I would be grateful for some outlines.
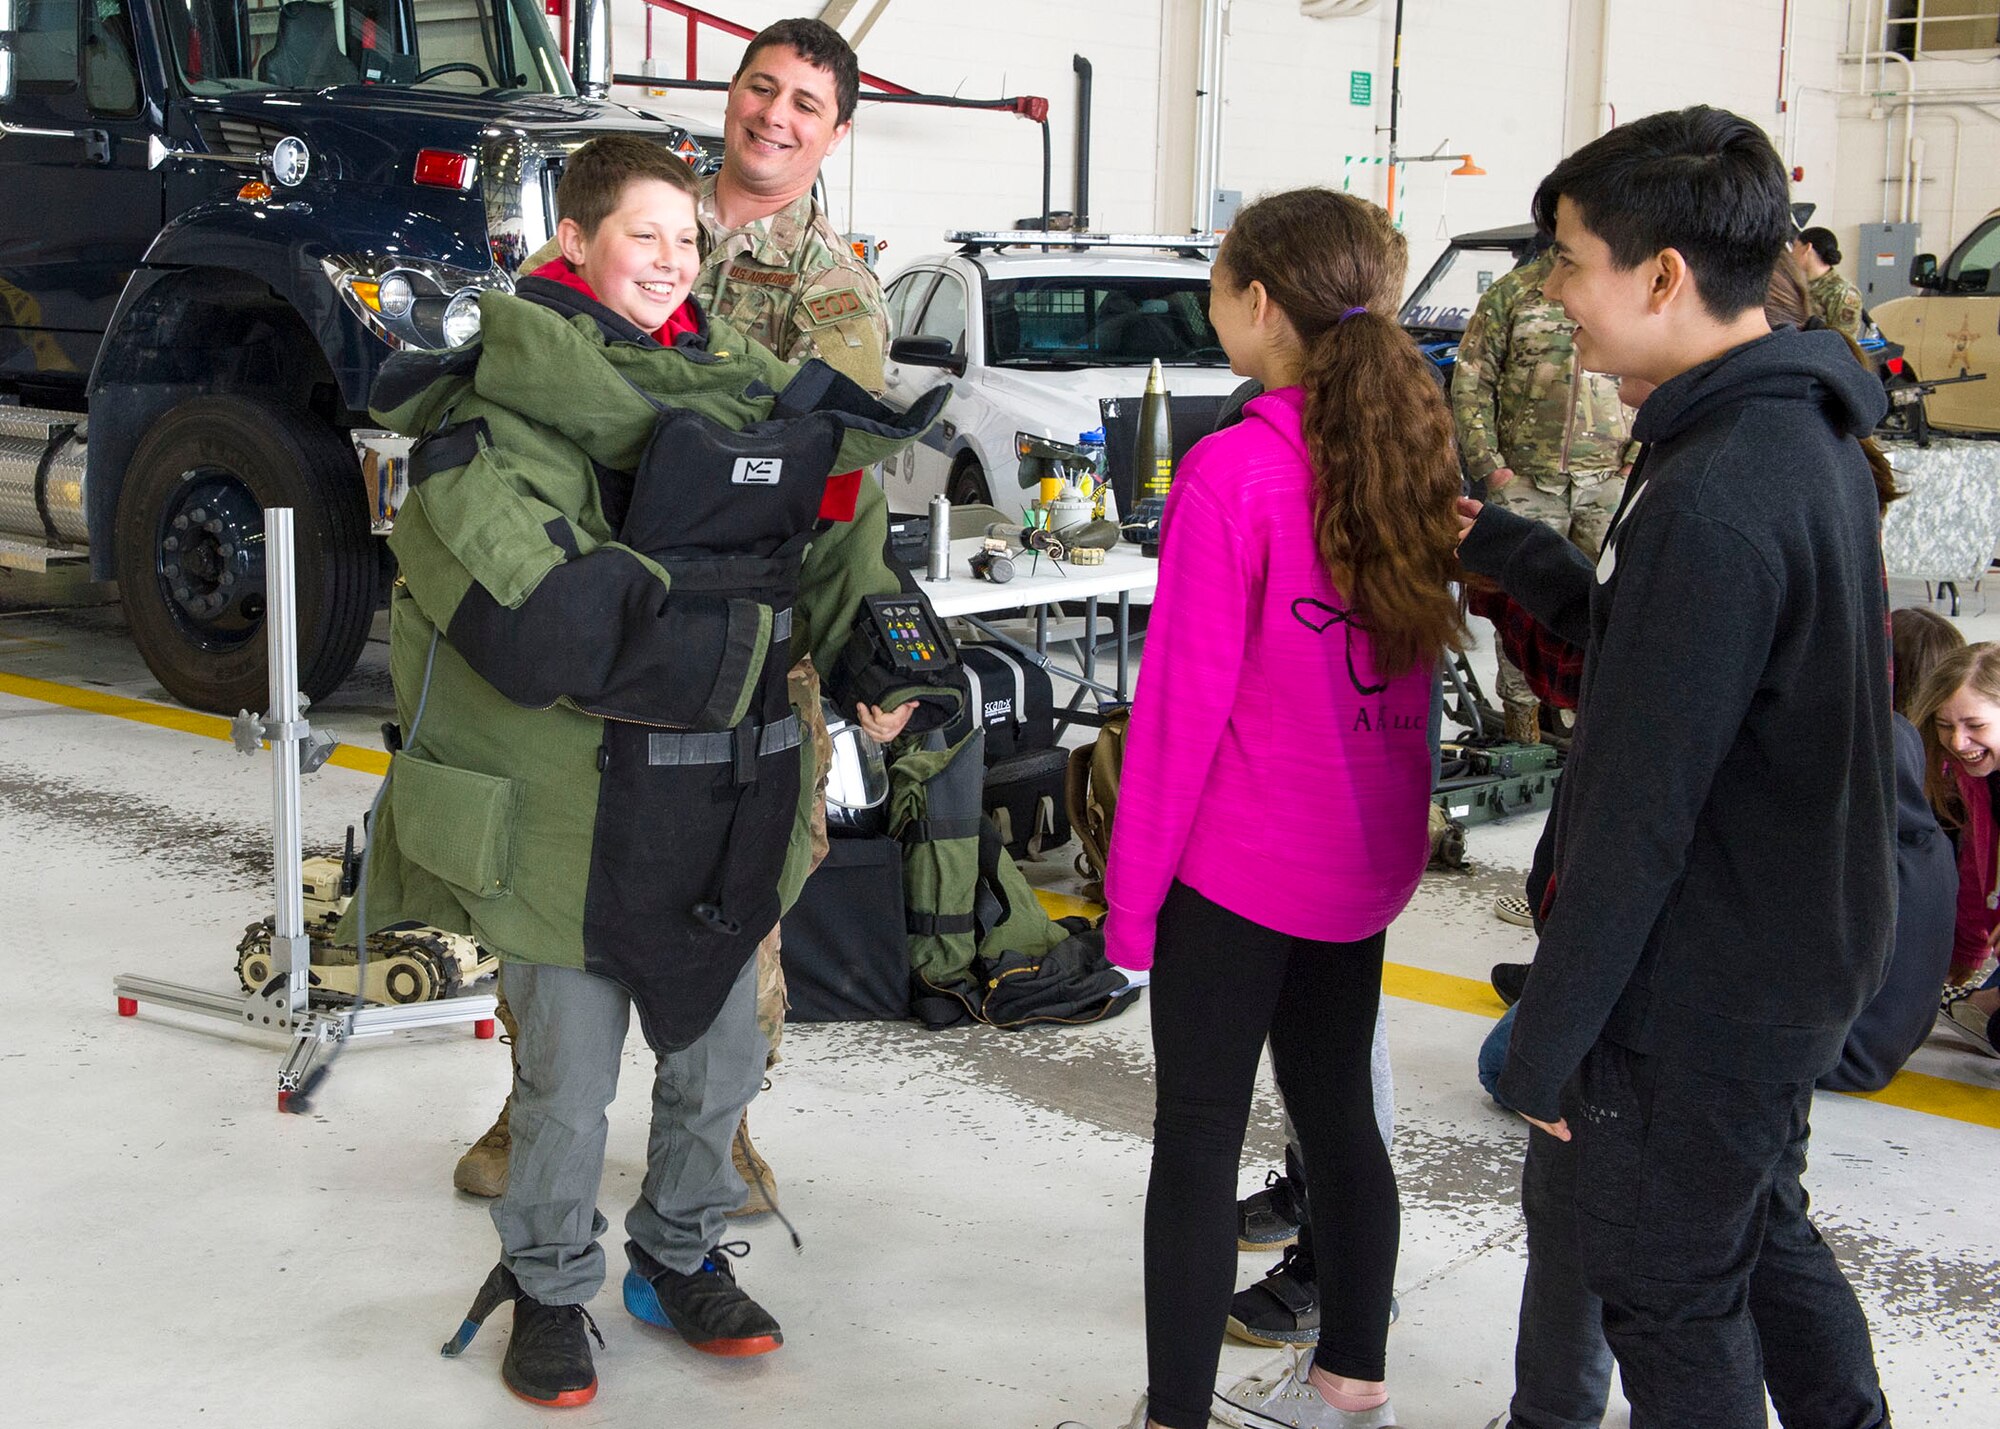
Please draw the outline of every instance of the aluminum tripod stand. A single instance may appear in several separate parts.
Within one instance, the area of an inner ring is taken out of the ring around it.
[[[302,712],[298,681],[293,510],[277,507],[264,512],[269,715],[262,720],[238,716],[239,746],[254,754],[257,739],[267,742],[272,756],[272,831],[274,916],[271,946],[273,977],[260,991],[229,994],[127,973],[113,978],[119,1016],[135,1016],[140,1002],[234,1021],[252,1029],[290,1035],[291,1047],[278,1072],[278,1106],[282,1111],[324,1056],[345,1039],[471,1021],[477,1038],[493,1037],[496,999],[491,993],[459,995],[448,999],[354,1009],[313,1006],[310,994],[310,940],[304,929],[301,866],[300,778],[323,764],[335,745],[329,737],[315,734]]]

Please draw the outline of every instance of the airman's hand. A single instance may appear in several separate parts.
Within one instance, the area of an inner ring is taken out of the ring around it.
[[[879,744],[888,744],[902,734],[916,708],[915,701],[909,701],[886,713],[876,706],[863,703],[856,704],[857,720],[861,728]]]

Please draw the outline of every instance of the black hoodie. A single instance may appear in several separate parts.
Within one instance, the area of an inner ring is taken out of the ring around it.
[[[1894,778],[1885,595],[1876,491],[1859,443],[1885,411],[1884,392],[1835,332],[1784,329],[1740,346],[1659,386],[1639,410],[1633,435],[1646,445],[1595,571],[1555,533],[1488,507],[1461,547],[1466,567],[1491,576],[1554,630],[1585,644],[1577,729],[1555,814],[1555,892],[1499,1089],[1506,1102],[1547,1121],[1559,1115],[1559,1092],[1598,1038],[1727,1076],[1776,1082],[1812,1080],[1836,1063],[1848,1025],[1881,984],[1894,914]]]

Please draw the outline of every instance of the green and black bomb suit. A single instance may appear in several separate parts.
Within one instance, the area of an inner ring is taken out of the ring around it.
[[[666,347],[574,289],[529,277],[517,296],[484,295],[480,341],[445,354],[398,354],[373,393],[378,421],[415,437],[411,492],[390,541],[401,571],[391,603],[391,660],[404,748],[396,754],[369,847],[368,916],[375,928],[408,919],[471,933],[506,964],[576,969],[611,981],[630,995],[653,1050],[673,1054],[704,1036],[780,909],[779,885],[811,754],[788,703],[785,674],[799,653],[812,652],[840,704],[920,702],[911,729],[938,728],[958,709],[959,695],[844,654],[866,595],[896,592],[903,581],[887,563],[884,505],[863,503],[856,522],[820,520],[825,477],[879,460],[921,434],[944,402],[942,388],[899,415],[820,362],[793,367],[716,321]],[[588,1298],[584,1286],[533,1275],[535,1264],[571,1264],[588,1246],[545,1246],[515,1267],[526,1290],[549,1303]],[[514,1179],[537,1163],[515,1111]],[[675,1208],[719,1225],[720,1206]],[[543,1193],[512,1185],[505,1203]]]

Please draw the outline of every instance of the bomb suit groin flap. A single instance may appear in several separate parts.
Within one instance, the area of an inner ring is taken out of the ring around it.
[[[939,727],[960,705],[954,688],[840,659],[861,600],[897,585],[881,556],[887,526],[878,496],[854,523],[825,520],[828,475],[869,465],[915,439],[934,420],[948,393],[938,388],[899,414],[817,361],[793,368],[717,320],[665,347],[584,295],[547,279],[526,279],[517,296],[484,294],[480,340],[445,354],[397,354],[373,391],[376,419],[414,437],[410,494],[389,540],[401,571],[391,598],[391,661],[404,748],[396,752],[368,850],[370,927],[412,920],[470,933],[504,960],[576,967],[612,979],[633,994],[649,1044],[661,1051],[687,1046],[708,1027],[738,973],[780,914],[779,882],[801,798],[802,735],[787,698],[786,671],[805,653],[845,676],[829,682],[838,701],[918,702],[911,729]]]

